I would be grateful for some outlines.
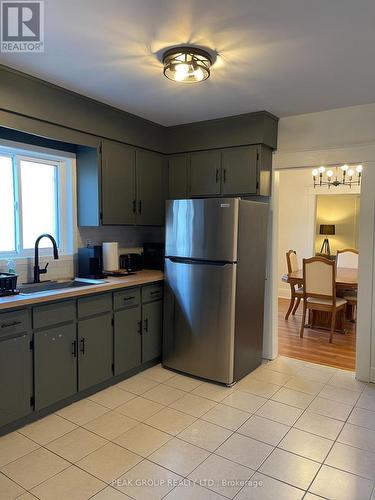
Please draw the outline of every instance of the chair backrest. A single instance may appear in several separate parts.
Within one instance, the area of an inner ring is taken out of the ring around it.
[[[288,273],[290,273],[298,270],[298,261],[296,253],[297,252],[293,250],[289,250],[286,254],[287,264]]]
[[[336,265],[335,261],[320,257],[313,257],[309,259],[303,259],[303,278],[304,296],[309,297],[326,298],[335,301],[336,295]]]
[[[358,269],[359,252],[355,249],[343,249],[337,251],[337,267],[344,268],[349,268]]]

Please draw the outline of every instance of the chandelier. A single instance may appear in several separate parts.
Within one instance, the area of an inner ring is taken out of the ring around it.
[[[359,186],[361,183],[361,178],[363,167],[361,164],[355,167],[351,167],[346,164],[339,167],[334,167],[334,169],[330,169],[326,170],[325,166],[320,166],[319,168],[312,171],[313,180],[314,184],[314,188],[318,186],[328,186],[329,189],[332,186],[336,187],[341,185],[350,186]]]

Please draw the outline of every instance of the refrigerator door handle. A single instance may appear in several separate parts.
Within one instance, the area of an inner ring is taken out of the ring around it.
[[[206,260],[192,259],[176,257],[165,257],[169,260],[174,263],[179,263],[193,265],[205,265],[210,266],[208,265],[219,267],[223,267],[229,265],[233,265],[233,262],[225,261],[212,261]]]

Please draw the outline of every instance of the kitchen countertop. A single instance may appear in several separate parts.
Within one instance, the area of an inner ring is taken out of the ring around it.
[[[164,275],[162,271],[154,270],[142,270],[133,275],[113,278],[109,277],[105,279],[106,283],[91,285],[86,287],[74,288],[68,288],[56,290],[52,290],[25,295],[16,295],[4,297],[0,297],[0,311],[13,308],[31,305],[68,298],[73,298],[80,297],[92,294],[130,287],[149,284],[154,282],[163,281]]]

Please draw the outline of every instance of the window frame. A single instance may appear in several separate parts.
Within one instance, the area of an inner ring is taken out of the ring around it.
[[[26,259],[34,256],[34,248],[24,249],[22,243],[23,233],[21,183],[21,161],[24,160],[47,164],[56,166],[55,177],[56,201],[56,214],[57,242],[60,255],[72,255],[74,252],[74,239],[69,234],[69,228],[75,234],[76,229],[73,223],[74,220],[72,216],[75,208],[73,201],[72,193],[68,193],[71,189],[73,176],[73,167],[75,155],[71,153],[46,149],[46,148],[2,141],[0,139],[0,154],[11,158],[13,170],[14,200],[15,234],[15,251],[0,251],[0,260],[5,260],[9,258],[18,259]],[[51,254],[51,248],[40,248],[39,253],[42,256]]]

